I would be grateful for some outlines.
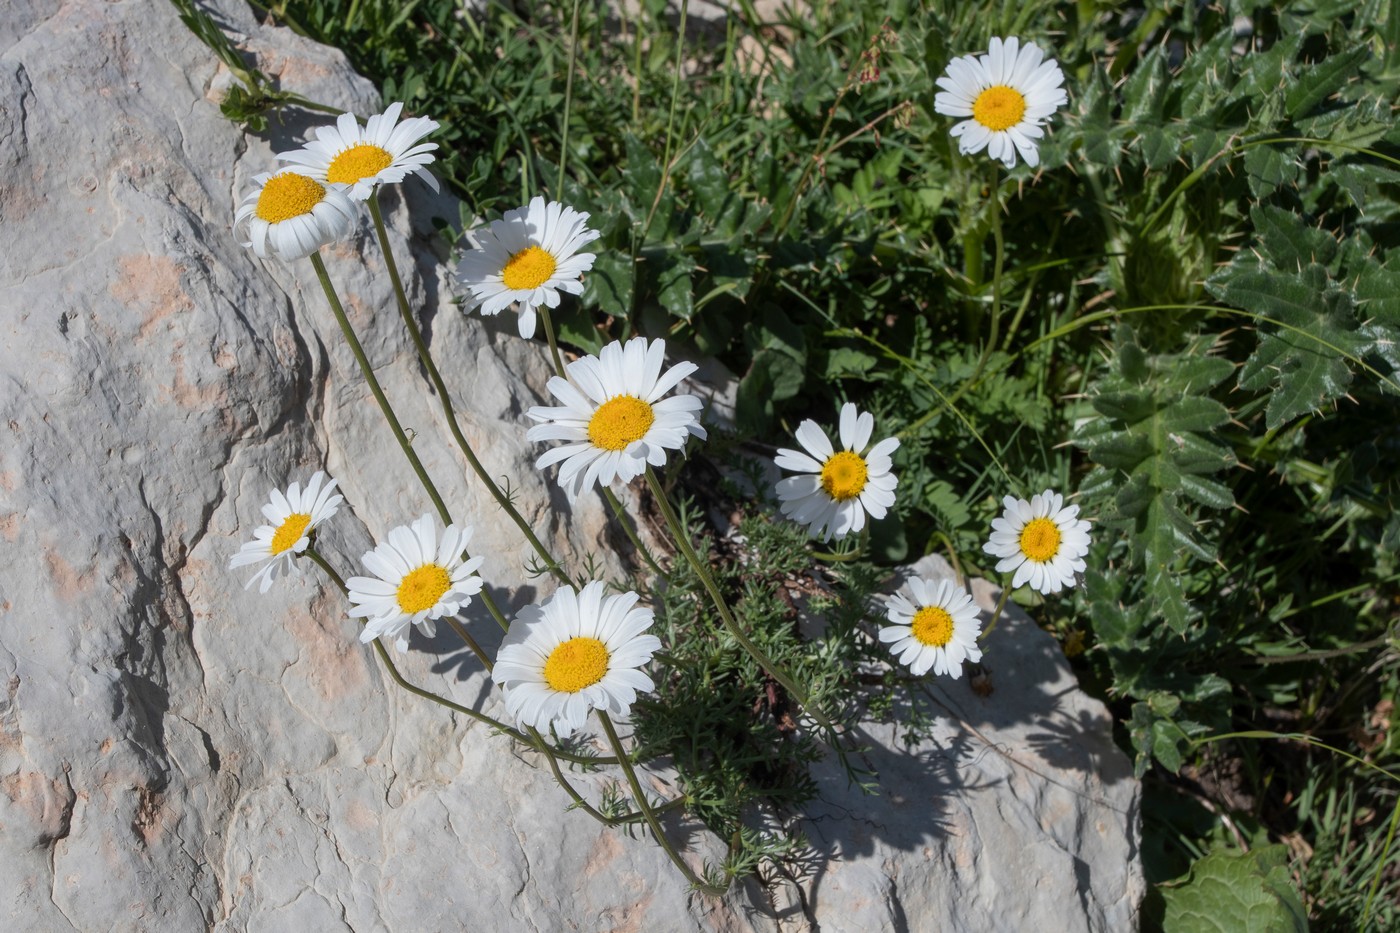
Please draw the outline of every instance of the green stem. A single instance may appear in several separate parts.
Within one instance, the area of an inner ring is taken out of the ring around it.
[[[378,404],[396,439],[438,511],[445,525],[453,525],[452,516],[411,445],[378,381],[342,307],[318,252],[312,252],[310,258],[340,327]],[[490,595],[483,589],[479,595],[484,605],[503,630],[508,630],[508,623]],[[463,555],[468,555],[464,548]]]
[[[566,373],[558,346],[557,339],[550,312],[547,307],[541,306],[536,309],[544,328],[547,341],[551,354],[553,366],[556,372],[562,379]]]
[[[570,39],[566,85],[562,114],[561,148],[558,175],[555,196],[562,200],[568,157],[568,153],[572,92],[578,41],[580,0],[574,0],[572,11]]]
[[[510,517],[551,572],[565,585],[572,585],[570,578],[533,531],[529,524],[487,472],[461,430],[448,390],[425,342],[407,301],[406,294],[388,241],[386,228],[376,194],[368,202],[403,322],[411,337],[421,362],[429,376],[439,400],[451,434],[472,469],[496,502]]]
[[[633,527],[620,501],[611,488],[604,486],[603,491],[604,497],[629,540],[639,556],[660,578],[667,579],[668,575],[662,568],[646,546],[641,540],[637,532]]]
[[[996,626],[1002,614],[1011,591],[1011,587],[1004,587],[995,608],[992,618],[987,627],[980,635],[979,640],[983,640],[987,638]]]
[[[693,549],[687,532],[670,503],[664,489],[651,467],[646,467],[646,478],[679,549],[701,581],[730,633],[759,665],[772,677],[823,727],[834,737],[836,730],[830,719],[812,704],[806,694],[784,670],[773,661],[744,634],[733,617],[724,598],[704,563]]]
[[[655,839],[693,887],[712,896],[722,895],[728,888],[705,883],[682,859],[666,836],[664,830],[649,803],[613,725],[606,712],[598,709],[598,715],[613,751],[621,766],[639,810],[650,828]]]
[[[351,326],[331,282],[324,264],[318,252],[312,252],[309,257],[320,281],[334,315],[367,383],[404,454],[427,492],[444,523],[452,525],[452,518],[437,489],[411,445],[377,379],[360,343]]]
[[[995,247],[992,283],[992,303],[989,333],[972,374],[952,395],[949,404],[955,404],[979,379],[997,342],[1000,324],[1002,278],[1005,252],[1002,226],[999,170],[994,167],[990,208],[992,216],[991,229]]]
[[[682,0],[679,21],[671,98],[665,140],[664,155],[661,165],[661,176],[656,194],[641,231],[641,236],[644,241],[651,227],[651,222],[660,203],[671,171],[671,155],[673,143],[673,127],[679,93],[679,87],[683,66],[683,56],[685,45],[685,31],[688,12],[689,0]]]

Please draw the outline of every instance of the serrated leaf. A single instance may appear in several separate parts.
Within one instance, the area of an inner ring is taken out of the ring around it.
[[[1153,48],[1141,61],[1123,87],[1123,102],[1122,121],[1129,124],[1137,124],[1147,121],[1158,123],[1163,119],[1164,107],[1171,84],[1164,47],[1158,46]]]
[[[1337,240],[1329,234],[1305,223],[1302,217],[1295,212],[1270,205],[1256,205],[1251,211],[1250,216],[1269,264],[1281,270],[1299,270],[1311,263],[1329,265],[1336,256],[1338,248]]]
[[[1250,148],[1245,153],[1243,161],[1253,196],[1260,200],[1266,199],[1282,186],[1296,184],[1300,173],[1296,155],[1291,148],[1285,148],[1281,145],[1259,145]]]
[[[1270,430],[1345,394],[1353,377],[1347,358],[1365,347],[1366,339],[1356,332],[1348,296],[1330,286],[1326,270],[1314,263],[1293,274],[1258,268],[1230,267],[1209,282],[1211,289],[1224,301],[1277,322],[1262,326],[1258,347],[1239,372],[1239,387],[1252,391],[1273,390],[1265,415]]]
[[[1113,103],[1110,85],[1104,71],[1096,68],[1087,84],[1080,107],[1080,131],[1084,147],[1084,155],[1088,161],[1097,165],[1117,166],[1121,157],[1121,148],[1113,137],[1115,125],[1111,114]]]
[[[1155,169],[1162,168],[1174,162],[1180,153],[1181,147],[1180,141],[1173,128],[1148,125],[1139,126],[1140,133],[1137,144],[1147,168]]]
[[[1217,850],[1194,863],[1186,876],[1159,886],[1165,905],[1163,929],[1166,933],[1301,933],[1308,930],[1307,914],[1292,883],[1286,846],[1277,845],[1254,848],[1248,852]]]
[[[1285,110],[1290,118],[1297,119],[1306,115],[1315,107],[1340,89],[1354,76],[1358,75],[1360,63],[1369,56],[1370,52],[1368,45],[1360,45],[1350,49],[1330,56],[1320,63],[1314,63],[1299,69],[1299,76],[1296,82],[1289,90],[1285,99]]]

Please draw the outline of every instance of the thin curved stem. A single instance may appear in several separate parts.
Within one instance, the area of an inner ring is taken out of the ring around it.
[[[597,710],[598,715],[613,751],[618,759],[638,807],[656,840],[676,867],[680,870],[693,887],[707,894],[718,896],[723,894],[728,888],[708,884],[699,877],[681,858],[667,837],[637,778],[636,774],[611,721],[605,711]]]
[[[350,324],[318,252],[312,252],[309,257],[320,281],[333,313],[371,391],[402,450],[428,494],[444,523],[452,524],[451,515],[437,489],[411,445],[376,377],[364,351]]]
[[[979,640],[986,639],[996,626],[1002,614],[1011,592],[1012,587],[1004,587],[994,610],[992,618],[987,627],[979,636]]]
[[[686,532],[653,470],[648,465],[645,476],[678,547],[701,581],[729,632],[761,667],[785,688],[801,707],[834,737],[836,730],[829,718],[812,704],[807,695],[786,672],[744,634],[733,617],[724,598],[705,565],[693,548]]]
[[[674,121],[679,93],[679,87],[683,66],[683,55],[685,47],[685,31],[688,12],[689,0],[682,0],[679,17],[676,55],[674,67],[673,82],[665,140],[664,156],[661,165],[661,176],[654,199],[641,230],[641,237],[644,241],[651,227],[652,220],[661,202],[671,171],[671,161]]]
[[[578,41],[580,0],[574,0],[572,10],[570,40],[566,80],[566,87],[562,112],[561,144],[558,177],[555,194],[556,198],[562,199],[568,158],[569,130],[574,74],[576,63]]]
[[[640,538],[637,532],[633,527],[620,501],[609,487],[603,486],[603,493],[618,522],[639,556],[660,578],[667,579],[669,575],[663,569]]]
[[[558,345],[551,314],[548,308],[541,306],[535,310],[542,321],[551,354],[553,365],[557,375],[564,377],[565,371]]]
[[[529,524],[487,472],[462,432],[444,380],[434,362],[410,308],[390,245],[376,192],[369,200],[369,206],[401,316],[440,401],[450,432],[471,467],[496,502],[514,522],[550,571],[564,584],[571,585],[571,579],[535,534]]]

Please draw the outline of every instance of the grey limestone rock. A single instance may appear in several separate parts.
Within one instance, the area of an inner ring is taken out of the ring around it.
[[[999,693],[985,702],[958,684],[930,688],[949,713],[947,733],[912,753],[871,725],[872,761],[887,774],[882,797],[854,798],[833,769],[822,772],[827,795],[807,826],[821,859],[801,885],[740,886],[720,900],[692,896],[657,847],[564,810],[569,801],[538,762],[480,725],[409,697],[385,677],[337,593],[312,572],[278,582],[266,597],[246,591],[226,563],[256,525],[268,490],[327,468],[348,499],[320,546],[345,573],[377,535],[430,509],[358,377],[308,263],[262,263],[237,244],[229,226],[243,185],[324,118],[292,111],[263,138],[246,136],[220,116],[214,99],[226,78],[165,2],[8,3],[0,14],[0,207],[7,243],[0,255],[0,433],[0,865],[0,928],[31,930],[766,930],[820,923],[821,929],[1124,929],[1143,887],[1137,860],[1137,788],[1110,739],[1106,711],[1080,694],[1052,642],[1016,615],[992,644]],[[549,373],[541,347],[517,339],[509,316],[486,322],[459,314],[430,235],[433,214],[456,218],[456,206],[411,182],[386,202],[408,287],[472,440],[495,476],[509,476],[532,523],[560,553],[609,552],[615,539],[595,498],[573,508],[536,473],[521,422]],[[492,594],[514,609],[550,586],[524,573],[525,544],[466,473],[397,319],[372,235],[364,223],[352,240],[324,251],[349,313],[421,456],[459,518],[473,522]],[[243,3],[217,4],[218,19],[268,74],[308,97],[370,114],[379,97],[337,52],[258,22]],[[400,658],[405,675],[478,709],[503,713],[477,663],[444,631]],[[500,632],[475,602],[464,621],[494,651]],[[580,787],[595,798],[612,774],[579,776]],[[696,859],[720,848],[695,830]]]

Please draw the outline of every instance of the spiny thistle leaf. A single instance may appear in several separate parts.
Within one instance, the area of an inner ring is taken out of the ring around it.
[[[1179,569],[1185,554],[1207,562],[1215,558],[1213,545],[1197,531],[1193,517],[1194,508],[1227,509],[1235,503],[1230,488],[1206,476],[1235,465],[1233,453],[1213,433],[1231,419],[1227,408],[1206,394],[1230,375],[1233,366],[1226,360],[1204,355],[1205,346],[1193,345],[1183,353],[1149,357],[1137,343],[1131,327],[1121,324],[1116,337],[1118,370],[1103,381],[1103,390],[1091,400],[1100,417],[1082,425],[1074,439],[1099,467],[1081,487],[1081,494],[1093,489],[1112,496],[1103,520],[1131,530],[1133,558],[1144,569],[1148,596],[1174,631],[1184,631],[1192,616]]]

